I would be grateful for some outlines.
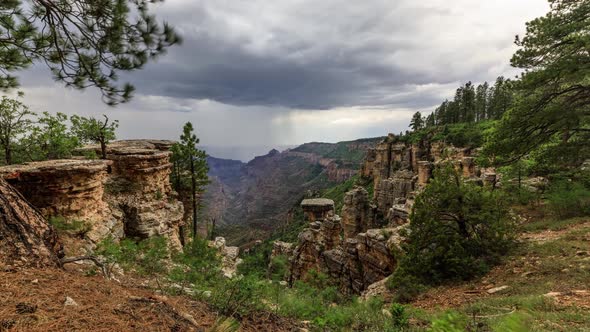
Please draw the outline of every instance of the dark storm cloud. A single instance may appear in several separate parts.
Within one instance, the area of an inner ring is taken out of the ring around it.
[[[225,104],[277,106],[301,109],[329,109],[334,107],[387,105],[393,107],[419,107],[430,106],[439,101],[439,96],[420,94],[399,96],[398,92],[429,84],[443,85],[458,81],[490,79],[489,68],[503,62],[507,64],[507,59],[499,57],[464,60],[459,65],[456,54],[476,51],[479,46],[474,44],[472,49],[456,49],[455,46],[466,47],[469,43],[452,44],[459,39],[469,40],[469,36],[454,36],[453,20],[465,13],[455,12],[436,1],[419,5],[409,1],[365,1],[356,4],[346,11],[350,1],[328,1],[314,11],[315,2],[301,1],[296,5],[288,1],[270,5],[261,1],[238,2],[224,1],[176,1],[172,6],[162,8],[162,16],[177,26],[186,40],[182,46],[172,49],[162,62],[134,75],[132,79],[142,93],[163,95],[180,98],[211,99]],[[442,48],[441,39],[448,31],[447,51]],[[510,46],[511,35],[506,35],[502,47]],[[491,39],[491,52],[501,52]],[[332,12],[321,12],[322,8],[329,8]],[[474,9],[465,4],[465,11]]]

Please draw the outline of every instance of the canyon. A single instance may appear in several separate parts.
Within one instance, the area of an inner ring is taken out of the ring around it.
[[[297,280],[306,280],[312,271],[326,273],[344,294],[360,294],[370,288],[373,289],[393,272],[402,249],[401,247],[415,197],[425,187],[432,175],[431,170],[442,162],[450,162],[469,181],[475,181],[481,185],[497,185],[498,177],[493,169],[485,169],[477,167],[474,162],[476,151],[426,139],[413,143],[403,141],[397,136],[391,134],[368,152],[360,168],[361,177],[372,184],[374,191],[372,198],[364,187],[358,186],[346,193],[341,211],[334,211],[333,207],[327,212],[318,214],[313,206],[304,201],[301,206],[308,221],[308,227],[301,232],[296,243],[280,243],[274,248],[289,248],[288,254],[290,263],[288,280],[291,285]],[[277,249],[272,252],[276,255],[287,251]]]
[[[276,230],[291,221],[294,208],[300,200],[308,195],[344,182],[357,174],[367,151],[377,145],[382,137],[335,143],[309,143],[281,152],[272,149],[268,154],[256,157],[248,163],[208,157],[210,183],[203,197],[203,206],[202,219],[219,227],[230,243],[242,245],[266,238]]]

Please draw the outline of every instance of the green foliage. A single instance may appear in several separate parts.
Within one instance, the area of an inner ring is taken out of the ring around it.
[[[66,115],[58,112],[54,115],[44,111],[37,119],[36,124],[32,129],[30,134],[25,140],[25,144],[28,147],[30,158],[36,160],[62,159],[71,157],[73,150],[80,146],[80,140],[70,132],[68,126],[68,119]]]
[[[67,220],[61,216],[54,216],[49,218],[49,222],[56,230],[79,236],[83,236],[91,230],[91,225],[84,221],[78,220],[72,219],[74,220]]]
[[[101,157],[106,160],[106,146],[108,143],[116,138],[115,132],[119,125],[118,120],[110,121],[109,123],[109,118],[105,115],[103,115],[105,121],[101,121],[93,117],[87,118],[76,115],[73,115],[70,119],[72,123],[72,127],[71,129],[75,136],[83,143],[95,143],[100,144],[101,150]]]
[[[513,238],[513,226],[506,207],[495,191],[491,192],[472,183],[465,182],[451,165],[444,165],[434,171],[434,177],[429,185],[417,198],[411,214],[408,241],[404,246],[405,254],[402,258],[397,269],[389,280],[387,284],[401,294],[400,300],[406,300],[417,293],[416,286],[437,284],[452,280],[465,280],[486,272],[492,264],[496,263],[501,256],[507,252]]]
[[[242,263],[238,267],[238,273],[248,276],[255,276],[261,279],[265,278],[267,275],[267,270],[269,266],[270,260],[270,256],[272,249],[272,241],[265,241],[265,242],[250,249],[247,254],[243,255],[243,259]]]
[[[119,264],[122,268],[133,270],[141,275],[156,277],[167,272],[167,268],[165,264],[165,259],[169,257],[169,252],[167,246],[167,240],[162,237],[154,237],[137,242],[131,239],[125,239],[118,243],[110,237],[100,242],[95,252],[99,255],[104,257],[109,266],[109,270],[112,270],[114,264]]]
[[[271,261],[268,270],[268,277],[270,280],[277,281],[285,280],[288,272],[289,266],[289,258],[284,255],[274,256]]]
[[[424,125],[424,120],[421,113],[420,112],[416,112],[413,116],[410,122],[410,128],[414,131],[416,131],[422,129]]]
[[[550,213],[560,219],[565,219],[574,217],[589,216],[590,214],[590,188],[581,183],[569,181],[557,181],[559,182],[552,183],[547,194],[547,205]]]
[[[207,156],[205,151],[198,149],[197,145],[200,141],[194,133],[194,129],[191,122],[187,122],[183,128],[183,132],[180,137],[180,142],[174,144],[171,149],[173,154],[171,160],[173,164],[173,170],[171,174],[171,181],[176,191],[182,194],[190,191],[190,198],[192,214],[192,233],[193,237],[197,237],[197,227],[198,209],[197,194],[203,192],[204,188],[209,182],[208,173]]]
[[[514,98],[513,93],[513,82],[499,76],[492,87],[486,82],[475,87],[470,81],[457,89],[453,101],[446,100],[428,117],[426,123],[428,127],[439,126],[461,123],[472,123],[487,120],[500,119],[505,112],[511,107]]]
[[[177,282],[194,284],[203,287],[210,286],[220,274],[221,261],[218,254],[217,250],[208,246],[208,241],[197,237],[184,246],[183,251],[174,255],[173,260],[177,265],[171,269],[169,276],[171,280]]]
[[[11,99],[5,96],[3,96],[0,102],[0,147],[4,156],[5,163],[9,165],[13,163],[13,156],[14,152],[17,147],[17,140],[22,138],[32,127],[32,122],[31,117],[34,113],[31,112],[27,106],[17,99]],[[2,76],[0,76],[0,85],[2,81]]]
[[[550,0],[551,8],[549,13],[528,23],[526,34],[523,38],[517,37],[516,43],[519,48],[511,60],[512,66],[525,70],[516,85],[517,99],[514,106],[501,121],[489,150],[499,156],[499,162],[512,162],[546,144],[554,146],[557,150],[547,155],[563,159],[559,162],[560,167],[577,167],[590,153],[590,114],[588,113],[590,85],[589,77],[590,67],[578,65],[590,62],[590,56],[587,51],[590,41],[587,37],[587,28],[590,23],[590,4],[586,1]]]
[[[432,138],[433,141],[443,141],[458,147],[473,147],[473,148],[482,146],[485,142],[486,136],[491,130],[494,124],[494,121],[482,121],[474,124],[464,123],[455,124],[444,126],[437,131]]]
[[[156,58],[165,52],[168,47],[180,42],[180,38],[168,24],[160,24],[149,12],[149,5],[160,0],[120,1],[116,0],[95,1],[91,0],[53,1],[41,1],[3,0],[0,6],[0,38],[2,45],[0,52],[0,89],[6,90],[18,86],[18,81],[13,72],[29,67],[33,63],[38,62],[46,64],[51,70],[55,79],[71,87],[82,89],[92,86],[97,87],[102,93],[103,99],[109,104],[128,101],[133,90],[132,86],[128,84],[121,86],[117,84],[119,73],[140,69],[150,60]]]
[[[408,314],[407,314],[405,306],[398,303],[393,303],[390,308],[389,310],[392,316],[393,327],[394,326],[398,328],[404,328],[408,326],[409,324]]]
[[[262,283],[257,278],[250,276],[231,278],[222,278],[218,279],[211,297],[209,301],[221,314],[231,317],[239,317],[263,308],[261,297],[263,289]]]
[[[467,330],[467,325],[465,321],[464,317],[463,317],[457,313],[453,312],[447,312],[444,316],[433,321],[431,327],[428,331],[431,332],[462,332]]]

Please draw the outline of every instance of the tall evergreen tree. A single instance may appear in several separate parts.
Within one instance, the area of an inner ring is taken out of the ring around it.
[[[503,120],[497,130],[492,150],[509,160],[516,160],[541,145],[546,144],[568,149],[559,154],[572,159],[576,163],[588,158],[590,142],[590,67],[590,38],[588,38],[588,28],[590,24],[590,1],[550,0],[551,12],[528,23],[526,35],[522,38],[517,37],[516,44],[520,47],[511,60],[513,66],[525,70],[520,79],[514,86],[519,96],[512,110]]]
[[[416,131],[422,129],[424,124],[424,121],[420,112],[416,112],[413,116],[410,123],[410,128],[414,131]]]
[[[487,82],[483,82],[485,83],[478,85],[476,89],[475,102],[475,121],[481,121],[487,119],[488,101],[488,92],[489,86]]]
[[[192,234],[194,239],[198,234],[198,204],[197,195],[203,192],[205,186],[208,182],[208,168],[205,151],[196,148],[200,141],[198,137],[194,134],[194,128],[191,122],[187,122],[183,128],[183,132],[180,137],[180,142],[176,144],[173,148],[175,167],[175,173],[177,177],[172,181],[177,186],[182,186],[184,182],[187,178],[190,182],[190,186],[192,217]]]

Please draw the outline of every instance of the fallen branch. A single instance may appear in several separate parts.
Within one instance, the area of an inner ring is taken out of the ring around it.
[[[109,274],[106,267],[97,257],[93,256],[80,256],[76,257],[69,257],[63,258],[59,261],[62,266],[69,263],[72,263],[80,261],[92,261],[96,266],[100,268],[103,274],[106,279],[110,279],[110,272]]]
[[[169,303],[165,297],[158,296],[142,297],[133,296],[129,296],[128,299],[129,301],[149,303],[162,305],[164,308],[178,320],[182,320],[190,324],[195,327],[199,327],[198,323],[193,316],[185,312],[179,310]]]

